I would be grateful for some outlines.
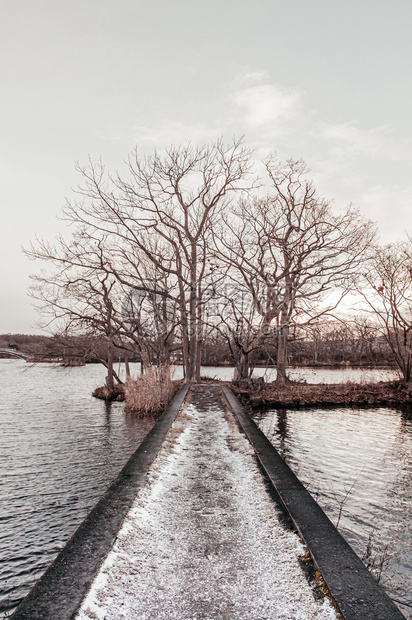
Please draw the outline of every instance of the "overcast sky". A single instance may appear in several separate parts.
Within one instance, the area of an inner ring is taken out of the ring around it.
[[[340,207],[353,203],[379,224],[384,242],[401,238],[411,230],[412,182],[412,68],[412,0],[254,0],[151,0],[0,0],[0,60],[1,82],[0,113],[0,245],[1,277],[0,332],[39,332],[31,300],[27,297],[28,275],[39,269],[20,252],[36,234],[51,239],[65,226],[56,219],[65,198],[79,182],[74,165],[101,156],[111,169],[121,168],[122,161],[136,144],[145,152],[186,141],[202,143],[222,136],[228,140],[243,135],[259,157],[275,150],[281,158],[304,158],[320,192]]]

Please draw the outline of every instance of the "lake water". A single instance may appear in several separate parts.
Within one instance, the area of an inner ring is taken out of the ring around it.
[[[67,369],[48,364],[29,365],[22,361],[0,360],[0,616],[16,606],[38,579],[97,501],[151,428],[155,420],[151,418],[141,420],[124,413],[122,403],[107,404],[91,396],[92,390],[104,382],[104,369],[98,365]]]
[[[0,617],[5,617],[22,599],[51,562],[154,424],[154,418],[141,419],[125,414],[122,403],[109,404],[91,397],[92,389],[104,383],[105,369],[97,365],[66,369],[50,364],[29,365],[21,360],[0,360]],[[353,433],[359,426],[367,430],[353,442],[353,435],[344,435],[340,444],[353,443],[353,460],[364,458],[366,446],[386,444],[385,454],[399,444],[399,454],[406,454],[410,448],[401,427],[410,428],[400,412],[381,414],[388,424],[382,425],[381,418],[371,419],[368,410],[360,412],[353,425]],[[313,382],[365,381],[391,378],[386,371],[362,371],[346,369],[291,369],[291,376]],[[412,501],[405,485],[410,484],[404,459],[399,463],[398,484],[393,483],[391,489],[393,521],[406,531],[399,506],[404,506],[404,514],[409,518]],[[318,433],[313,431],[315,423],[299,421],[296,417],[297,429],[307,428],[306,450],[326,464],[326,470],[332,471],[327,462],[333,462],[333,451],[319,458]],[[259,421],[276,442],[278,414],[266,412]],[[202,368],[202,374],[228,380],[233,376],[233,368]],[[321,494],[330,482],[323,483],[323,475],[314,468],[315,492]],[[340,524],[347,529],[347,508],[353,508],[347,499]],[[335,472],[331,482],[334,494],[340,497]],[[353,473],[349,462],[347,471],[345,484],[349,484]],[[373,523],[378,523],[385,541],[386,531],[373,513]],[[328,432],[338,437],[337,425],[332,424]],[[338,449],[336,461],[346,467]],[[376,501],[387,502],[387,495],[381,495]],[[361,510],[359,520],[369,522]],[[264,374],[264,369],[257,369],[256,376]],[[178,367],[175,374],[178,379],[182,369]],[[136,364],[132,370],[137,374],[139,368]],[[318,424],[326,426],[323,417]],[[371,468],[373,476],[378,466]],[[302,467],[302,481],[306,473]],[[374,428],[378,437],[370,432]]]
[[[305,381],[308,383],[325,383],[329,384],[336,383],[352,382],[357,383],[366,382],[387,381],[399,378],[397,372],[393,370],[382,369],[354,368],[344,367],[328,368],[289,368],[287,373],[290,379],[297,381]],[[202,367],[201,374],[205,376],[215,377],[220,380],[229,381],[233,379],[233,368],[229,367]],[[276,370],[273,368],[258,367],[254,369],[253,377],[264,377],[267,382],[276,380]],[[181,368],[177,367],[176,372],[176,378],[181,377]]]
[[[361,558],[370,546],[369,561],[375,565],[375,574],[381,574],[381,581],[395,601],[404,601],[401,610],[410,619],[412,610],[412,413],[394,408],[361,409],[349,408],[317,409],[288,409],[267,410],[255,414],[255,421],[320,505]]]

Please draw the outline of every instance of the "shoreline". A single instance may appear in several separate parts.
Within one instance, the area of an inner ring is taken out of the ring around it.
[[[289,381],[284,385],[279,386],[274,382],[265,383],[262,378],[250,379],[243,381],[226,381],[202,376],[201,383],[215,383],[230,387],[242,403],[248,407],[254,409],[276,407],[282,408],[333,407],[349,406],[368,407],[388,406],[393,407],[407,407],[412,405],[412,386],[400,380],[372,383],[359,383],[351,382],[330,384],[326,383],[308,383]],[[96,388],[93,393],[93,397],[111,402],[116,401],[125,401],[124,384],[115,384],[113,391],[109,392],[106,386]],[[177,380],[173,382],[175,388],[174,396],[183,384],[183,380]]]
[[[317,384],[312,384],[289,382],[283,386],[279,386],[274,382],[265,384],[253,380],[246,383],[228,384],[236,395],[243,403],[252,408],[285,407],[298,408],[320,406],[334,407],[343,406],[410,406],[412,402],[412,387],[399,380],[395,381],[362,384],[354,383],[330,384],[321,383]]]

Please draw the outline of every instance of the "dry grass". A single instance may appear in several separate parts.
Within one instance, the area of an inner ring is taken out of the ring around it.
[[[171,380],[170,368],[152,366],[140,377],[135,380],[129,379],[125,385],[125,408],[127,412],[131,412],[143,416],[149,414],[157,414],[162,412],[167,406],[181,385]]]
[[[237,385],[233,386],[234,392],[245,402],[253,406],[287,406],[298,407],[302,406],[343,405],[392,405],[407,404],[411,402],[412,392],[411,387],[399,381],[392,382],[371,384],[357,384],[348,382],[341,384],[308,384],[291,382],[282,387],[275,383],[255,385],[244,387]]]

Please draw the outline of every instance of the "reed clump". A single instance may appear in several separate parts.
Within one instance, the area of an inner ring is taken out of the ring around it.
[[[142,416],[150,414],[159,414],[165,409],[177,391],[180,385],[172,380],[169,366],[151,366],[146,369],[144,374],[135,379],[128,378],[125,384],[125,408],[127,412],[133,413]]]

